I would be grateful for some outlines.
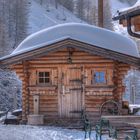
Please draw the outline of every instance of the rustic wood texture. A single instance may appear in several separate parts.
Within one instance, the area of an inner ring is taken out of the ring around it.
[[[65,117],[80,117],[80,114],[72,113],[76,111],[81,111],[82,109],[82,66],[78,65],[78,67],[75,63],[75,65],[66,65],[61,68],[61,71],[63,75],[62,78],[62,84],[59,99],[60,97],[60,116]]]
[[[72,118],[79,117],[79,114],[73,113],[75,111],[81,111],[82,109],[86,109],[87,113],[93,116],[100,113],[100,107],[102,103],[108,100],[115,100],[121,104],[122,98],[124,91],[123,79],[127,72],[130,68],[130,65],[126,64],[100,56],[87,53],[88,52],[78,50],[74,48],[71,57],[69,54],[69,50],[65,48],[53,53],[35,58],[33,58],[29,61],[17,64],[12,66],[12,69],[16,71],[17,74],[22,81],[22,86],[23,90],[22,91],[23,119],[27,119],[27,114],[33,114],[33,95],[39,95],[39,114],[42,114],[49,118],[64,118],[62,117]],[[38,85],[37,73],[40,71],[49,71],[51,74],[51,84],[47,85]],[[102,84],[94,84],[92,80],[93,80],[93,73],[97,71],[104,71],[105,73],[106,83]],[[68,63],[69,56],[71,58],[72,64]]]

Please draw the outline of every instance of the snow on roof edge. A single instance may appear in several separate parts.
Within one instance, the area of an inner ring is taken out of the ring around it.
[[[134,10],[140,9],[140,0],[139,0],[132,6],[127,8],[121,9],[119,11],[120,14],[127,14],[129,12],[136,11]]]
[[[65,23],[67,24],[62,24],[58,25],[45,29],[33,34],[28,37],[23,41],[21,43],[11,54],[0,59],[0,60],[27,52],[41,47],[49,45],[56,42],[61,41],[68,38],[73,39],[80,41],[103,48],[107,49],[135,57],[139,57],[139,54],[138,49],[135,42],[130,39],[127,38],[122,35],[116,33],[108,30],[90,25],[78,23]],[[132,48],[133,46],[133,50],[132,52]],[[107,37],[108,35],[108,39]]]

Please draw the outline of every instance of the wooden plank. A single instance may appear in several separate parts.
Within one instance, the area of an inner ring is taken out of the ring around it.
[[[45,108],[41,106],[40,107],[39,109],[41,113],[42,112],[44,111],[45,112],[58,112],[58,108]]]

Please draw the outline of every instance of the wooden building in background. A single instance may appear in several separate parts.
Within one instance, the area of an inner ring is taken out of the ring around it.
[[[137,48],[134,42],[113,32],[107,30],[84,24],[68,23],[70,24],[59,25],[43,30],[30,36],[21,43],[13,53],[8,56],[1,58],[0,61],[1,66],[10,66],[16,73],[22,81],[22,120],[27,121],[28,116],[36,114],[44,116],[44,119],[52,119],[77,118],[81,115],[73,112],[79,112],[84,109],[89,116],[93,116],[100,113],[100,107],[105,101],[112,100],[118,103],[121,110],[122,108],[122,97],[125,90],[123,83],[123,78],[131,68],[140,68],[140,60]]]
[[[118,11],[118,14],[113,17],[113,20],[119,20],[119,23],[123,25],[125,27],[127,27],[127,30],[130,35],[134,37],[140,38],[140,32],[139,34],[140,30],[140,1],[138,0],[136,3],[136,4],[129,8],[127,8],[123,10]]]

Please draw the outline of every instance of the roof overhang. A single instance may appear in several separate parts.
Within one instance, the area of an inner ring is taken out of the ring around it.
[[[139,31],[140,31],[140,21],[139,23],[140,15],[140,6],[136,6],[138,7],[130,8],[128,9],[123,11],[119,11],[117,16],[115,16],[112,18],[114,21],[119,20],[120,24],[122,24],[122,25],[127,27],[127,30],[130,35],[134,37],[140,38],[140,34],[136,32]],[[134,30],[132,30],[132,25],[134,26]]]
[[[135,17],[140,15],[140,9],[137,9],[130,11],[118,12],[118,15],[114,17],[113,16],[113,20],[124,20],[128,18],[129,17]]]
[[[13,56],[4,57],[4,58],[0,60],[0,65],[3,66],[15,64],[20,62],[33,59],[39,57],[44,56],[52,52],[55,52],[61,49],[68,48],[75,48],[89,53],[95,55],[101,56],[109,59],[114,60],[125,63],[129,64],[136,67],[140,68],[140,58],[120,53],[110,50],[96,46],[72,39],[66,39],[62,41],[59,41],[50,45],[35,49],[24,53],[15,55]]]
[[[128,55],[134,56],[135,57],[139,57],[139,54],[137,46],[135,42],[128,38],[124,36],[108,30],[101,28],[96,27],[91,25],[76,23],[66,23],[68,24],[63,24],[50,27],[42,30],[29,36],[21,42],[17,48],[9,55],[12,56],[26,52],[45,46],[48,46],[54,43],[65,40],[66,39],[71,39],[83,42],[94,46],[98,46],[102,48],[107,49]]]

